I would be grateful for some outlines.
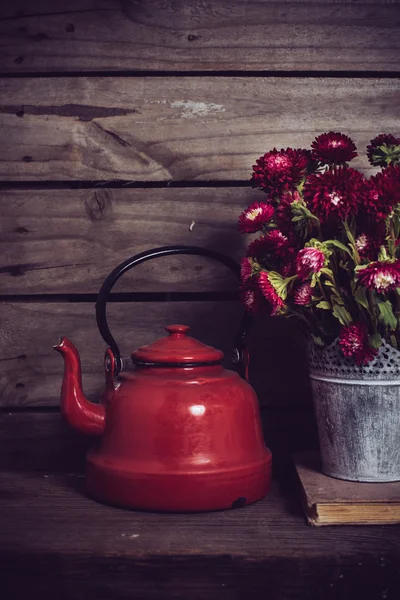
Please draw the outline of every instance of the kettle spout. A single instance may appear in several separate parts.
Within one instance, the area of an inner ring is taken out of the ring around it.
[[[103,405],[92,403],[85,398],[82,387],[82,380],[80,359],[78,351],[75,347],[67,338],[63,337],[57,345],[52,347],[64,357],[64,373],[61,392],[61,413],[72,427],[82,433],[90,435],[99,435],[103,434],[105,427],[105,410]]]

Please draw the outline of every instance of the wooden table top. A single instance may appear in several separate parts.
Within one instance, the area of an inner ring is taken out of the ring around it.
[[[2,472],[0,476],[0,581],[7,582],[14,595],[5,598],[23,598],[33,590],[40,592],[42,598],[103,598],[243,598],[350,598],[362,591],[364,598],[398,598],[400,590],[400,526],[366,526],[314,528],[307,526],[291,476],[274,482],[269,496],[259,503],[241,509],[199,514],[159,514],[125,510],[99,504],[86,497],[82,474],[20,473]]]

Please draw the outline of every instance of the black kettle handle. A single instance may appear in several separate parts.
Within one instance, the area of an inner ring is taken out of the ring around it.
[[[116,267],[108,276],[102,285],[97,297],[96,306],[96,318],[99,331],[104,340],[109,347],[114,356],[114,365],[113,374],[116,375],[120,372],[122,365],[119,348],[112,335],[108,326],[106,315],[106,306],[109,295],[113,287],[120,277],[129,270],[145,261],[164,256],[182,254],[204,256],[218,261],[226,266],[240,279],[240,265],[235,261],[229,257],[221,253],[205,248],[193,246],[182,246],[170,246],[155,248],[138,254],[126,260]],[[245,312],[234,340],[234,349],[232,355],[232,362],[237,365],[238,372],[243,377],[247,377],[248,355],[247,349],[244,345],[244,338],[248,330],[252,317]]]

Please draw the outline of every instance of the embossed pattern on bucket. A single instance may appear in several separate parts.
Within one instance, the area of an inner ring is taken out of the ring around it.
[[[400,481],[400,352],[383,342],[377,357],[366,366],[358,366],[343,356],[336,339],[331,345],[322,350],[311,345],[309,352],[310,374],[321,450],[322,470],[325,474],[342,479],[357,481],[376,482]]]

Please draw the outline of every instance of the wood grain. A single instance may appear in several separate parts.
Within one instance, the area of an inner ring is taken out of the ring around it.
[[[114,0],[52,1],[18,0],[11,5],[5,2],[1,9],[0,34],[2,38],[2,72],[100,71],[169,70],[271,70],[309,71],[322,70],[390,71],[399,69],[399,6],[397,1],[378,0],[329,2],[323,1],[261,1],[219,0],[209,3],[187,0],[180,2],[164,2],[160,0],[126,0],[120,3]]]
[[[372,173],[364,153],[369,140],[382,131],[398,134],[398,107],[400,100],[400,79],[299,78],[227,77],[188,77],[86,78],[4,78],[0,91],[0,126],[7,141],[0,149],[0,178],[7,181],[82,180],[179,181],[248,180],[255,160],[262,154],[274,147],[309,147],[315,136],[325,131],[339,129],[355,138],[360,154],[353,165]]]
[[[9,407],[58,406],[63,370],[62,358],[51,348],[64,334],[75,344],[81,353],[84,391],[90,399],[98,399],[104,387],[103,356],[106,347],[97,330],[93,305],[86,303],[1,303],[2,316],[0,327],[0,406]],[[226,363],[229,367],[234,335],[243,312],[239,302],[173,302],[159,303],[150,302],[146,303],[111,303],[107,309],[110,328],[120,347],[123,357],[128,357],[131,351],[164,335],[164,324],[182,322],[191,326],[191,335],[205,343],[221,348],[226,353]],[[290,321],[282,319],[259,318],[253,325],[248,336],[248,345],[251,353],[250,380],[258,395],[261,403],[276,406],[299,406],[312,404],[303,337]]]
[[[97,188],[86,190],[0,190],[0,212],[2,224],[2,233],[0,241],[0,288],[2,294],[97,293],[106,276],[121,262],[130,256],[158,246],[183,244],[208,248],[222,252],[240,262],[249,239],[238,231],[237,223],[240,212],[251,202],[264,199],[263,192],[246,188],[140,189],[116,189]],[[212,260],[194,256],[180,256],[153,260],[133,269],[119,281],[113,290],[127,292],[195,292],[230,290],[235,291],[238,285],[237,279],[227,268]]]
[[[2,492],[0,507],[3,522],[0,535],[0,567],[3,587],[12,591],[13,600],[21,600],[34,590],[45,600],[56,597],[65,600],[134,598],[140,600],[161,598],[237,600],[243,598],[276,600],[285,598],[318,600],[322,598],[350,600],[360,594],[367,600],[385,597],[395,599],[400,585],[399,564],[400,554],[399,527],[341,527],[333,531],[306,527],[294,487],[275,482],[266,500],[242,509],[201,514],[156,514],[116,509],[98,504],[85,496],[83,478],[72,475],[1,473],[0,480]]]
[[[0,414],[0,471],[41,471],[57,473],[84,472],[85,454],[93,444],[93,440],[74,431],[64,422],[58,411],[45,412],[3,410]],[[274,473],[280,473],[291,463],[293,452],[315,449],[318,445],[314,413],[312,409],[302,407],[288,411],[280,408],[268,407],[262,409],[261,413],[266,443],[273,453],[273,461]]]
[[[25,552],[57,552],[65,555],[84,554],[110,555],[143,558],[156,554],[163,556],[210,556],[218,557],[222,554],[249,560],[262,561],[287,557],[290,552],[291,558],[301,559],[314,542],[313,557],[339,558],[341,553],[351,548],[359,554],[373,552],[372,542],[376,542],[375,554],[390,550],[399,556],[398,534],[400,527],[387,529],[345,528],[335,531],[335,544],[332,543],[332,532],[305,527],[297,499],[285,497],[279,485],[275,483],[269,497],[243,509],[194,514],[159,514],[117,509],[99,504],[84,496],[82,481],[77,482],[75,476],[49,475],[48,479],[41,474],[17,474],[1,472],[2,489],[7,492],[0,502],[2,510],[7,510],[8,517],[13,519],[14,531],[6,527],[1,536],[1,549],[15,550],[23,542]],[[30,514],[21,519],[29,500],[33,503]],[[65,510],[65,518],[59,519],[60,512]],[[75,520],[74,527],[70,527],[73,516]],[[30,535],[26,536],[27,524]],[[45,526],[46,521],[53,526]],[[138,534],[137,538],[129,537]]]

